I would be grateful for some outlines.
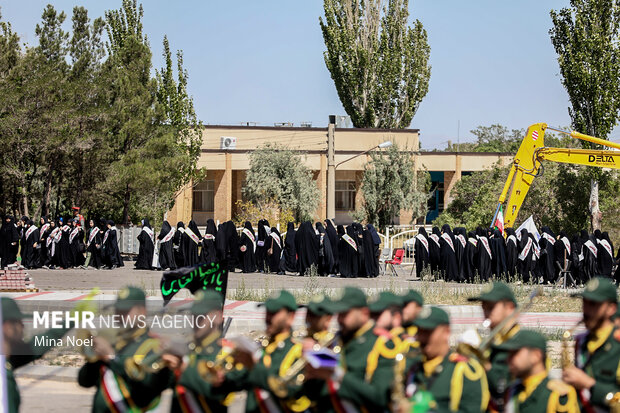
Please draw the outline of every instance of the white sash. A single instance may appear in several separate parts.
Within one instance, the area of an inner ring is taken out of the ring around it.
[[[474,238],[469,238],[468,241],[476,247],[477,247],[478,239]]]
[[[562,237],[561,240],[565,246],[567,250],[568,254],[572,253],[571,252],[571,246],[569,240],[568,241],[567,237]]]
[[[182,227],[180,227],[177,229],[181,234],[185,233],[186,229]]]
[[[281,249],[281,242],[280,238],[275,232],[271,232],[269,235],[271,236]]]
[[[207,233],[207,234],[204,235],[203,239],[208,240],[213,240],[214,242],[215,238],[215,235]]]
[[[79,227],[75,227],[70,234],[69,239],[70,243],[74,242],[73,241],[73,240],[78,233],[79,231]]]
[[[264,225],[264,229],[265,229],[267,235],[269,236],[271,234],[271,230],[270,227]]]
[[[586,247],[594,254],[595,258],[597,258],[598,252],[597,248],[596,247],[592,242],[593,241],[589,240],[585,242],[584,245]]]
[[[353,247],[356,252],[357,252],[357,245],[353,239],[348,234],[344,234],[342,237],[342,239],[346,241],[351,247]]]
[[[508,235],[507,242],[511,242],[510,241],[514,242],[515,246],[517,245],[517,239],[514,235],[510,235],[509,237]]]
[[[142,226],[142,230],[147,233],[147,234],[151,239],[151,240],[154,244],[154,233],[152,229],[148,227],[144,226],[143,228]]]
[[[42,239],[46,230],[50,227],[50,224],[48,222],[41,227],[40,235],[40,239]]]
[[[465,238],[462,234],[458,234],[457,236],[456,234],[456,239],[458,239],[461,243],[463,247],[464,248],[466,244],[466,242]]]
[[[607,240],[603,239],[599,240],[598,239],[598,243],[603,246],[606,251],[607,251],[613,260],[614,256],[613,258],[613,252]]]
[[[536,243],[534,243],[533,248],[534,249],[534,253],[535,257],[532,258],[535,260],[540,258],[540,248],[538,244]]]
[[[186,228],[184,233],[189,236],[192,240],[193,241],[197,244],[201,241],[200,240],[196,234],[189,228]]]
[[[257,250],[256,249],[256,243],[254,234],[248,229],[247,228],[243,228],[242,233],[246,235],[251,241],[253,244],[253,251]]]
[[[436,235],[436,234],[432,234],[428,237],[431,239],[437,244],[438,247],[439,245],[439,236]]]
[[[441,238],[445,240],[448,245],[450,246],[453,251],[455,251],[454,245],[451,238],[450,237],[447,233],[443,233],[441,237]]]
[[[38,228],[32,224],[28,229],[25,234],[25,239],[28,240],[29,236]]]
[[[62,231],[65,232],[69,230],[71,228],[67,225],[63,225],[61,228]]]
[[[428,254],[429,250],[429,246],[428,241],[425,236],[421,234],[417,234],[415,238],[416,238],[416,240],[420,241],[425,248]]]
[[[173,227],[171,227],[171,229],[167,235],[166,233],[166,235],[161,241],[162,244],[171,240],[174,235],[176,231],[177,230]]]
[[[55,228],[50,234],[46,241],[46,244],[48,248],[53,242],[55,242],[56,235],[60,230],[59,228]]]
[[[526,245],[521,252],[518,257],[518,259],[524,261],[527,256],[528,255],[533,243],[532,239],[528,237],[528,241]]]
[[[102,245],[106,245],[105,244],[110,232],[110,229],[109,229],[105,231],[104,237],[102,243]]]
[[[547,233],[545,233],[543,232],[542,236],[549,242],[553,245],[554,245],[556,240],[550,235]]]
[[[90,246],[94,238],[99,232],[100,231],[98,227],[96,227],[96,226],[92,228],[90,232],[87,244],[87,248]]]
[[[480,241],[481,241],[485,249],[488,254],[490,259],[492,259],[492,254],[490,248],[488,239],[485,237],[480,237]]]

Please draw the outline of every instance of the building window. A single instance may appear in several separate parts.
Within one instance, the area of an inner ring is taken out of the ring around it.
[[[215,193],[214,188],[214,180],[208,180],[200,183],[193,188],[193,210],[203,212],[214,212],[214,197]]]
[[[356,185],[356,181],[336,181],[335,186],[335,204],[336,210],[340,210],[351,211],[355,210]]]

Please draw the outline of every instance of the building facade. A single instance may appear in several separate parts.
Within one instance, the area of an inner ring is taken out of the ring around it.
[[[221,222],[234,218],[236,211],[235,203],[243,199],[243,189],[246,173],[249,168],[249,155],[258,148],[267,143],[277,144],[300,153],[304,162],[311,171],[321,195],[316,213],[316,220],[327,218],[328,180],[328,128],[295,127],[235,126],[205,126],[203,130],[203,141],[198,167],[206,170],[206,179],[201,182],[192,182],[180,191],[173,207],[167,214],[168,222],[195,220],[201,226],[210,218]],[[365,165],[370,158],[365,152],[388,140],[412,153],[416,170],[430,171],[434,194],[429,204],[428,220],[434,219],[451,200],[451,191],[463,175],[488,168],[496,163],[509,164],[514,155],[501,153],[473,153],[419,152],[419,129],[394,130],[376,129],[335,128],[333,133],[335,172],[335,222],[340,223],[352,222],[351,213],[362,203],[362,196],[359,190]],[[409,223],[411,216],[404,211],[395,219],[395,223]]]

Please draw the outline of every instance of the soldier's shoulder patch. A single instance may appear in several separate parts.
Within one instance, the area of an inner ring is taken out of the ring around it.
[[[451,353],[448,360],[454,363],[463,362],[468,362],[469,360],[466,356],[456,353]]]
[[[564,396],[568,394],[571,390],[571,386],[564,382],[560,380],[554,379],[550,379],[547,384],[547,388],[551,391],[560,395],[560,396]]]

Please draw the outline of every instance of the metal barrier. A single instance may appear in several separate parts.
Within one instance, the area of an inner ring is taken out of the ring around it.
[[[390,252],[397,248],[403,248],[405,252],[402,263],[406,265],[414,265],[414,248],[415,236],[417,235],[419,227],[424,227],[429,234],[432,229],[432,225],[415,225],[410,229],[401,231],[390,236],[390,231],[388,227],[386,230],[386,234],[385,238],[389,240],[389,244]]]
[[[138,226],[129,226],[125,227],[121,226],[117,226],[117,238],[118,242],[119,250],[121,254],[130,255],[137,255],[139,251],[139,242],[137,238],[141,231],[142,231],[142,227]]]

